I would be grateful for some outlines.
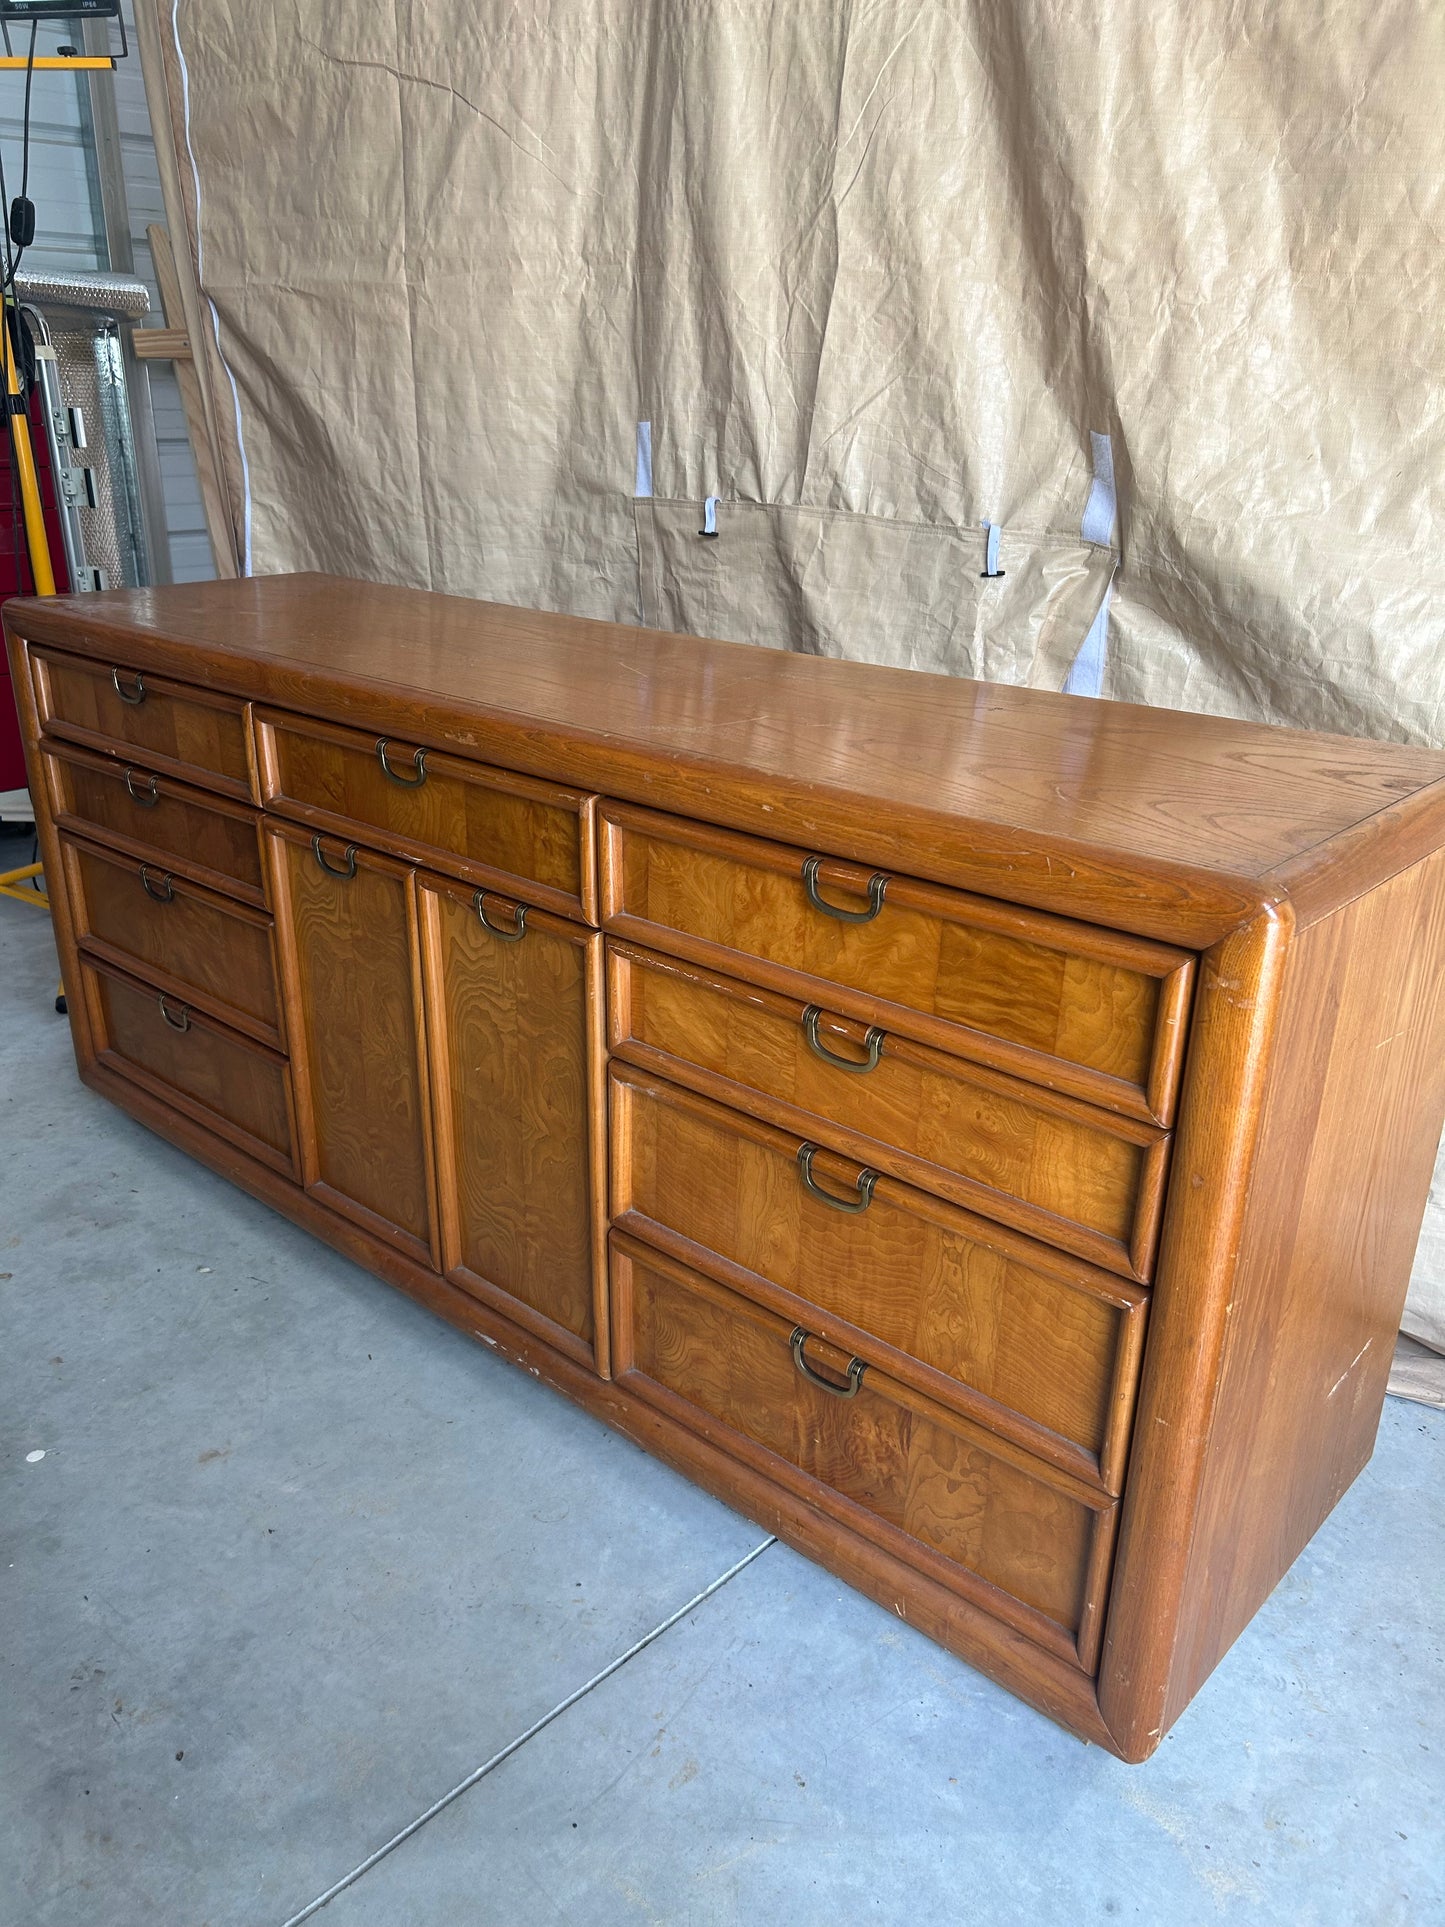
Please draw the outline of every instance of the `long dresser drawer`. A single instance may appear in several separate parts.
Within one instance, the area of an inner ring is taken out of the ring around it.
[[[124,968],[138,970],[174,996],[279,1049],[283,1042],[272,921],[267,914],[226,898],[165,869],[65,835],[61,840],[77,940],[82,948]]]
[[[145,861],[173,864],[179,872],[262,906],[265,901],[258,812],[140,767],[72,746],[51,744],[45,758],[57,828],[91,835]]]
[[[1167,1124],[1175,1102],[1193,960],[1183,951],[902,877],[867,871],[784,846],[609,802],[602,808],[602,910],[608,931],[891,1029],[1131,1115]]]
[[[879,1368],[871,1358],[831,1347],[802,1326],[637,1243],[613,1233],[614,1371],[622,1384],[806,1497],[813,1505],[903,1557],[1045,1646],[1091,1671],[1095,1665],[1115,1524],[1115,1502],[963,1419]]]
[[[44,734],[64,738],[128,759],[134,756],[166,773],[251,801],[253,788],[247,705],[237,699],[132,669],[32,647],[35,689]]]
[[[1149,1279],[1163,1199],[1168,1133],[1048,1092],[897,1035],[685,963],[614,941],[609,947],[609,1046],[621,1058],[885,1170],[1125,1275]]]
[[[81,986],[91,1023],[98,1061],[289,1177],[297,1176],[295,1128],[288,1066],[284,1058],[188,1004],[89,955],[81,955]]]
[[[784,1132],[670,1084],[614,1065],[612,1072],[612,1213],[619,1226],[736,1285],[843,1347],[869,1342],[891,1372],[1072,1473],[1117,1492],[1121,1488],[1149,1293],[913,1188],[845,1163]]]
[[[594,802],[589,795],[421,747],[275,711],[257,711],[258,745],[264,798],[269,808],[333,834],[371,842],[564,915],[595,922]]]

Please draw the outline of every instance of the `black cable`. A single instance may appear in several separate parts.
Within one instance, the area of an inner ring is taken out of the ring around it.
[[[28,174],[31,128],[31,104],[38,21],[33,20],[27,59],[22,134],[22,181],[19,203],[28,208]],[[5,286],[13,288],[15,275],[29,243],[15,239],[10,229],[13,213],[3,183],[3,170],[0,170],[0,198],[4,198],[6,210],[6,273]],[[30,236],[33,240],[34,222],[33,209],[29,209]],[[9,251],[14,242],[14,252]]]
[[[23,383],[17,308],[14,299],[14,280],[24,249],[13,244],[10,228],[10,200],[0,153],[0,236],[3,240],[4,273],[0,283],[0,324],[10,335],[10,350],[23,392]],[[22,497],[13,432],[6,423],[6,470],[10,506],[11,550],[14,561],[16,590],[22,594],[27,592],[28,549],[22,537]],[[28,53],[22,139],[22,200],[27,198],[31,115],[31,100],[38,22],[33,20]],[[13,55],[8,22],[0,21],[6,52]],[[10,408],[9,398],[0,394],[0,407]],[[34,576],[30,571],[30,587],[33,591]]]
[[[31,116],[31,99],[38,27],[38,20],[33,20],[27,60],[25,94],[24,99],[21,198],[28,198],[28,172]]]

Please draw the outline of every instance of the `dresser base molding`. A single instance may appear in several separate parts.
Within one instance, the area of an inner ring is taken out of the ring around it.
[[[593,1415],[758,1525],[815,1561],[1081,1739],[1137,1763],[1155,1749],[1129,1755],[1115,1742],[1100,1714],[1093,1682],[1078,1670],[879,1548],[663,1413],[557,1351],[502,1315],[313,1198],[305,1190],[188,1120],[103,1064],[93,1063],[81,1072],[84,1083],[149,1129]]]

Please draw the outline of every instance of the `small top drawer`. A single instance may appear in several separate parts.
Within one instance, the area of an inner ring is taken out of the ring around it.
[[[258,811],[199,791],[169,777],[81,749],[58,744],[47,746],[46,759],[56,824],[63,830],[82,831],[141,859],[168,863],[180,872],[263,907],[265,902]]]
[[[668,816],[610,803],[602,808],[602,912],[608,930],[920,1040],[1131,1115],[1168,1123],[1175,1103],[1193,958],[1174,948],[898,876],[876,872]]]
[[[340,836],[352,835],[360,825],[376,833],[365,840],[570,917],[596,922],[593,797],[391,738],[378,738],[316,720],[270,711],[256,712],[263,795],[269,808]]]
[[[32,647],[30,651],[42,728],[47,736],[65,738],[124,757],[138,754],[148,765],[223,793],[252,800],[253,794],[246,705],[240,700],[120,666]]]

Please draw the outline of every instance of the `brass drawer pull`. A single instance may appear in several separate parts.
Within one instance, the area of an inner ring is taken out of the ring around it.
[[[315,834],[312,839],[312,849],[317,862],[324,871],[331,876],[346,879],[354,878],[356,874],[356,844],[348,844],[343,854],[342,867],[337,867],[327,861],[323,851],[320,834]]]
[[[153,807],[160,801],[155,774],[147,774],[148,789],[143,791],[136,786],[136,772],[128,766],[124,773],[124,780],[127,790],[133,801],[143,807]]]
[[[519,903],[513,906],[514,928],[509,931],[492,922],[487,913],[484,900],[484,892],[478,888],[474,895],[473,902],[478,917],[484,927],[493,935],[505,942],[516,942],[521,940],[525,933],[527,906]]]
[[[882,908],[888,880],[886,873],[876,872],[870,877],[867,889],[870,907],[863,911],[851,911],[830,904],[821,897],[818,888],[818,873],[823,859],[817,855],[805,859],[802,868],[803,881],[808,898],[816,909],[837,920],[853,923],[865,923],[874,919]]]
[[[133,688],[128,690],[122,683],[119,668],[112,668],[113,685],[117,694],[123,702],[137,706],[146,700],[147,693],[141,673],[134,673]]]
[[[864,1045],[868,1055],[862,1060],[855,1060],[834,1052],[821,1041],[819,1027],[822,1010],[818,1005],[809,1005],[803,1012],[801,1022],[808,1047],[821,1060],[842,1071],[860,1074],[865,1074],[877,1068],[886,1034],[881,1026],[872,1025],[865,1034]]]
[[[165,993],[160,993],[158,999],[160,1011],[164,1021],[174,1030],[184,1033],[190,1029],[190,1008],[181,1004],[179,1020],[171,1014]]]
[[[853,1356],[847,1366],[847,1383],[842,1385],[835,1383],[810,1366],[805,1357],[805,1345],[810,1335],[802,1326],[794,1327],[790,1340],[790,1348],[796,1369],[808,1382],[829,1395],[842,1399],[850,1399],[856,1396],[861,1385],[866,1368],[865,1362]]]
[[[153,900],[159,903],[170,903],[174,897],[173,880],[169,873],[162,874],[158,883],[148,865],[142,864],[139,869],[140,880],[147,895]]]
[[[416,774],[409,776],[404,775],[392,768],[388,760],[389,738],[378,738],[375,746],[383,774],[393,783],[404,788],[419,788],[425,782],[427,774],[426,763],[427,750],[419,746],[414,752],[412,759]]]
[[[861,1168],[856,1181],[857,1199],[851,1201],[837,1197],[819,1185],[812,1175],[812,1166],[819,1147],[812,1142],[804,1142],[799,1148],[797,1155],[798,1168],[805,1189],[825,1205],[842,1212],[856,1214],[866,1211],[872,1200],[874,1188],[880,1175],[877,1171],[867,1167]]]

